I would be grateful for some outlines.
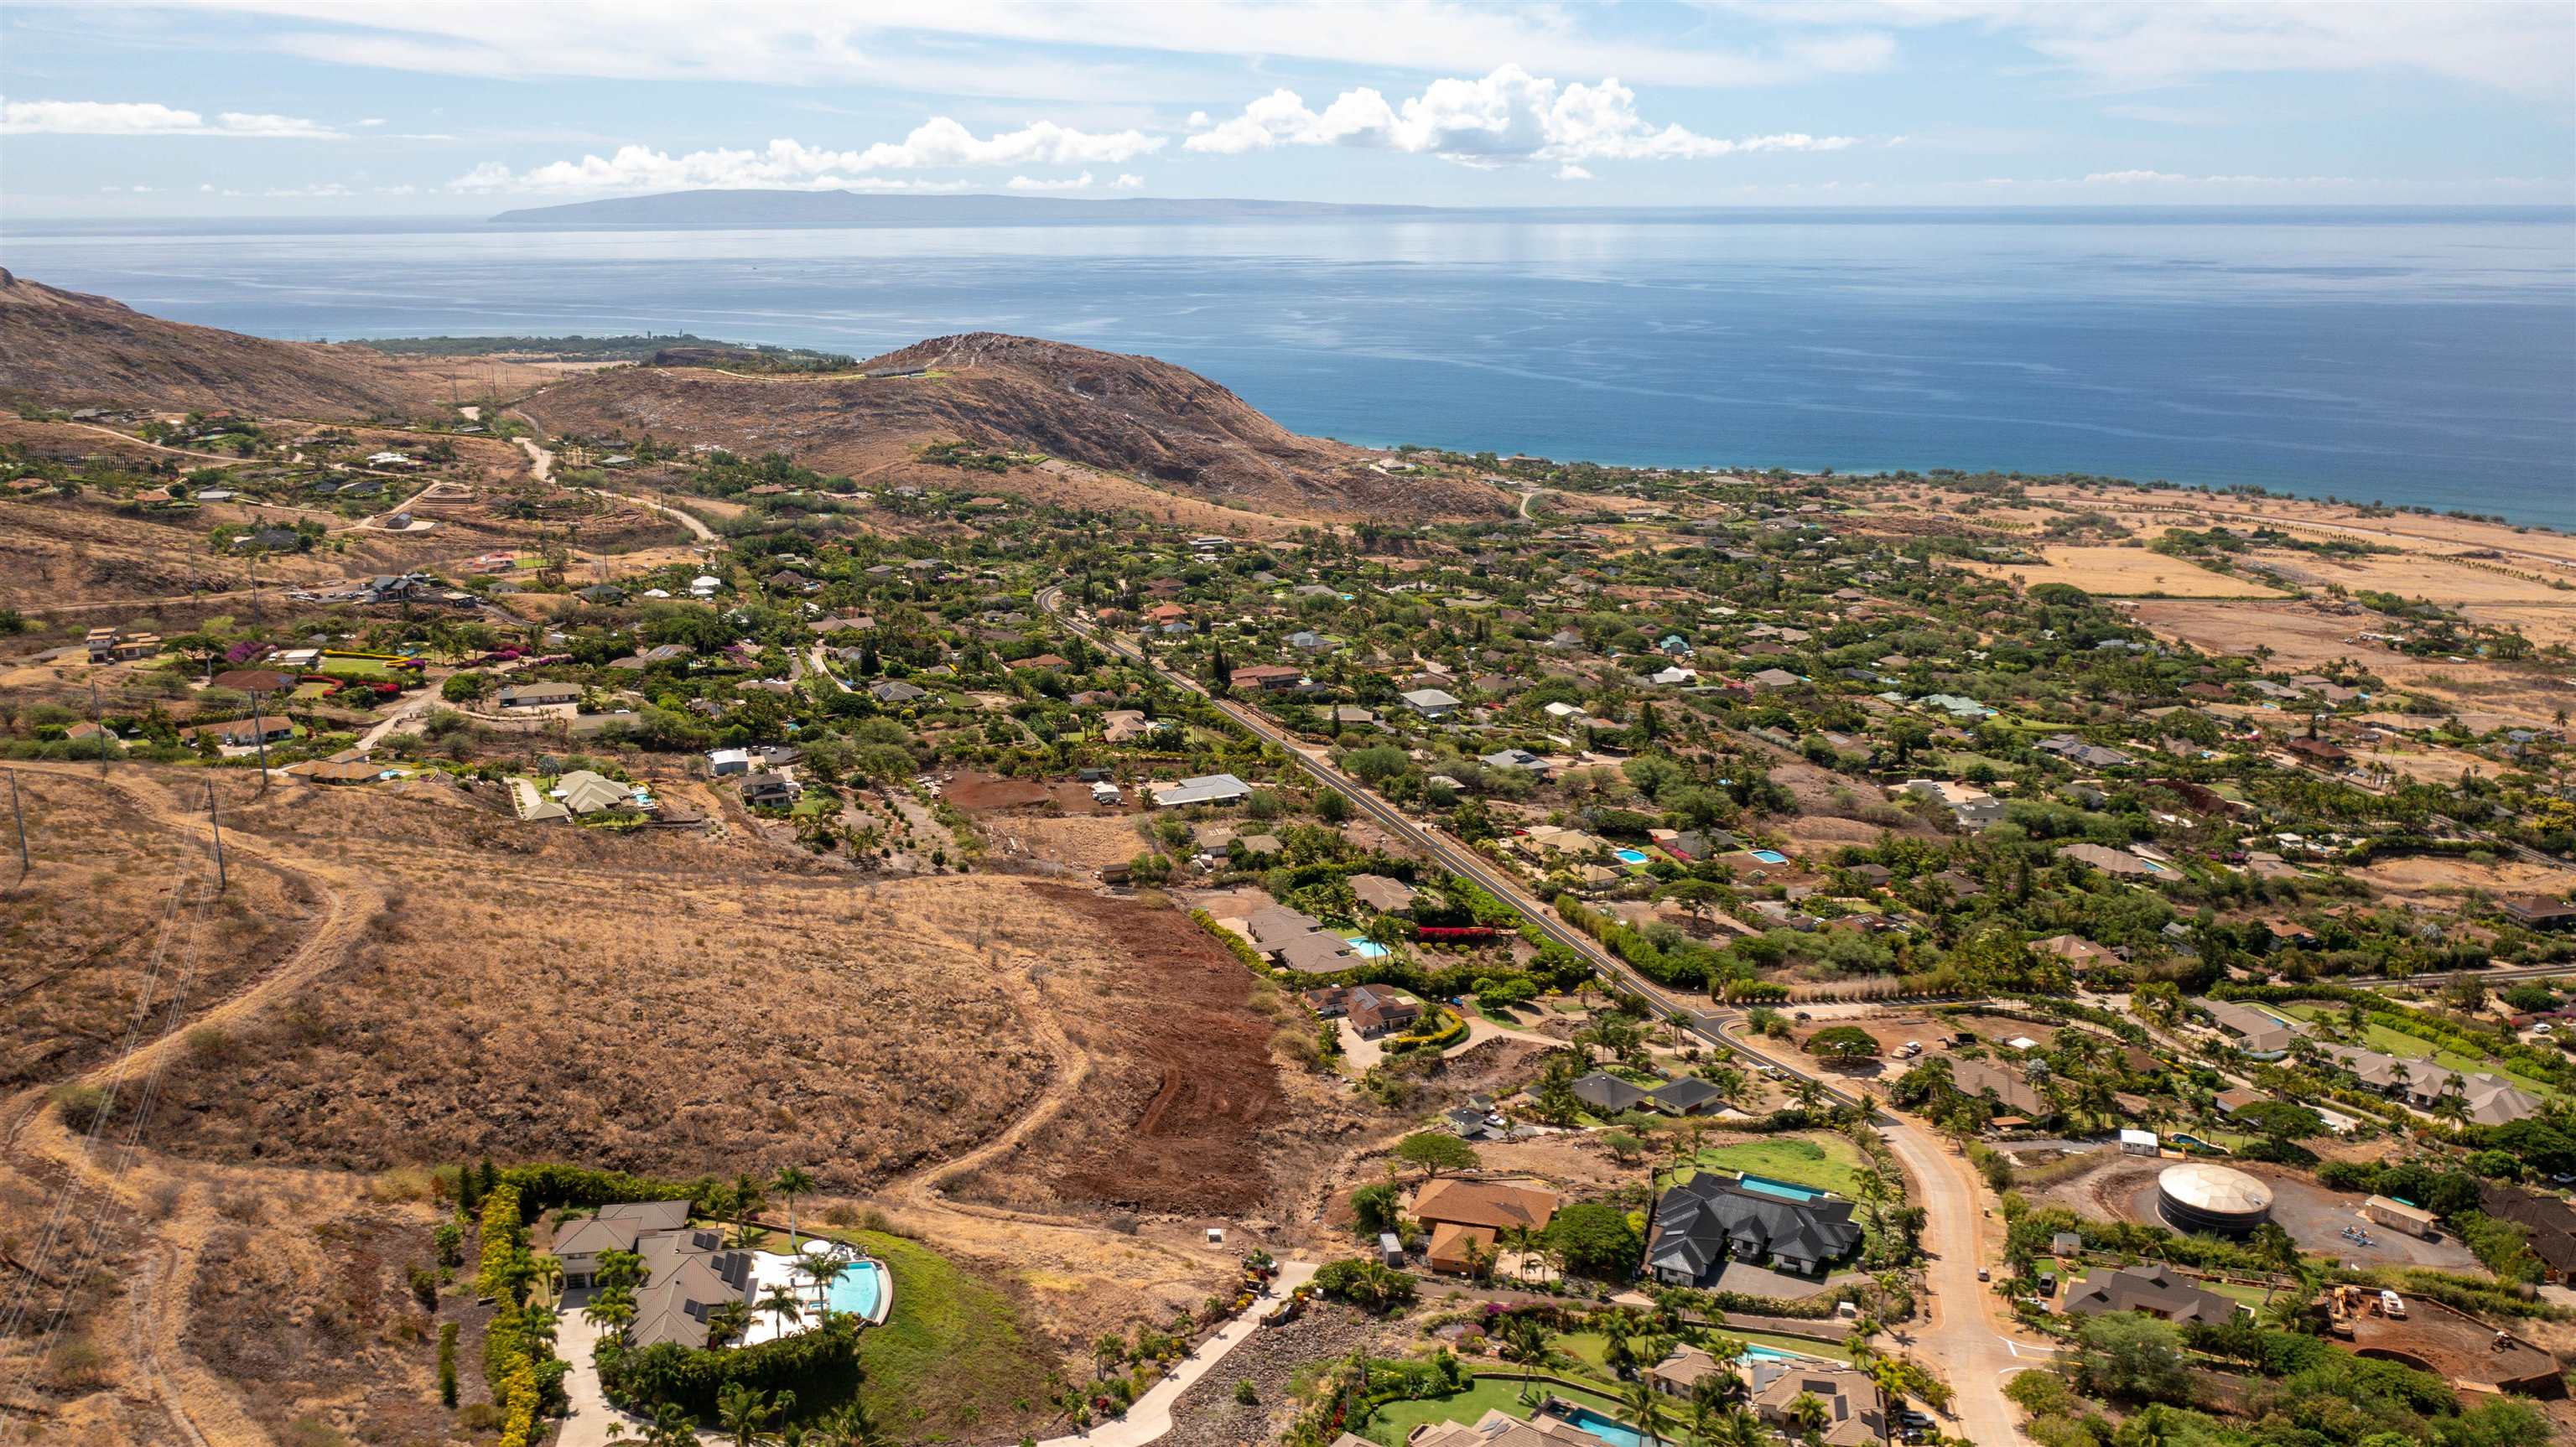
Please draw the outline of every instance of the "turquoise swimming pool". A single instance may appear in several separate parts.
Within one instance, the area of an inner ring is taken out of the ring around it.
[[[1628,864],[1635,865],[1649,862],[1650,856],[1643,852],[1632,848],[1622,848],[1615,851],[1615,857]]]
[[[1797,1361],[1822,1360],[1813,1355],[1758,1345],[1747,1344],[1742,1355],[1749,1360],[1778,1361]]]
[[[1612,1418],[1587,1407],[1577,1407],[1563,1419],[1571,1425],[1616,1447],[1644,1447],[1644,1436],[1636,1430]]]
[[[1740,1177],[1740,1185],[1745,1189],[1791,1201],[1803,1203],[1815,1200],[1828,1193],[1771,1178],[1747,1174]]]
[[[1757,848],[1749,851],[1752,858],[1765,863],[1776,864],[1788,862],[1788,856],[1778,851],[1765,848]]]
[[[1385,946],[1364,938],[1354,937],[1348,941],[1354,952],[1364,959],[1375,959],[1386,957],[1390,952]]]
[[[883,1297],[885,1270],[879,1263],[872,1261],[854,1262],[834,1280],[828,1290],[827,1305],[833,1311],[848,1313],[872,1320],[877,1317]]]

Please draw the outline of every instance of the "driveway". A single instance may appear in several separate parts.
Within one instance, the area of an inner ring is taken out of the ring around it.
[[[1284,1262],[1273,1289],[1246,1309],[1132,1405],[1125,1416],[1082,1433],[1046,1440],[1039,1447],[1142,1447],[1171,1431],[1173,1424],[1170,1410],[1179,1397],[1217,1366],[1229,1352],[1260,1330],[1259,1317],[1276,1306],[1280,1298],[1312,1279],[1318,1267],[1312,1263]]]

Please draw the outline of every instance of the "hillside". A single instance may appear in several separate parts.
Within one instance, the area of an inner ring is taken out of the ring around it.
[[[151,317],[108,298],[50,287],[0,270],[0,402],[58,407],[140,406],[163,410],[222,410],[313,418],[355,418],[402,412],[431,398],[430,381],[363,348],[276,341]]]
[[[739,451],[787,450],[808,466],[891,482],[921,470],[916,455],[928,443],[963,440],[997,451],[1039,453],[1230,507],[1303,516],[1500,516],[1508,510],[1499,492],[1468,480],[1374,473],[1365,450],[1289,432],[1219,383],[1165,362],[1024,337],[975,333],[927,340],[869,360],[858,373],[810,378],[748,377],[697,367],[631,368],[580,376],[551,388],[525,410],[557,431],[717,444]],[[978,484],[1011,491],[1007,476]]]

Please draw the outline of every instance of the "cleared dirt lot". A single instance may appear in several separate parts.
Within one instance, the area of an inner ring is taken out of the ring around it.
[[[2406,858],[2385,858],[2349,872],[2384,894],[2417,901],[2450,898],[2474,889],[2493,894],[2507,894],[2563,887],[2568,877],[2564,870],[2509,859],[2483,865],[2465,859],[2426,856]]]
[[[1291,1078],[1271,1058],[1272,1036],[1301,1017],[1297,1007],[1272,1000],[1264,1007],[1254,1004],[1254,979],[1183,914],[1069,888],[1049,888],[1051,911],[1068,930],[1116,940],[1117,950],[1075,963],[1059,958],[1037,987],[1083,1061],[1079,1074],[1048,1103],[1046,1122],[949,1187],[960,1198],[1040,1210],[1099,1208],[1156,1213],[1252,1214],[1290,1181],[1299,1144],[1279,1138],[1290,1117]]]
[[[2039,549],[2047,565],[1973,563],[1965,565],[1988,576],[2012,578],[2029,586],[2051,583],[2067,584],[2101,596],[2242,597],[2279,597],[2279,591],[2250,580],[2217,573],[2193,563],[2137,547],[2099,546],[2056,546]]]

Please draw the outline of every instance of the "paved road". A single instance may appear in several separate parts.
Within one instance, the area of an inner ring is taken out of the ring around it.
[[[1232,1350],[1260,1330],[1259,1317],[1276,1306],[1280,1298],[1312,1279],[1318,1267],[1311,1263],[1285,1262],[1269,1296],[1260,1298],[1189,1357],[1172,1374],[1159,1381],[1132,1405],[1124,1417],[1078,1434],[1046,1440],[1039,1447],[1143,1447],[1168,1433],[1173,1427],[1171,1408],[1178,1398],[1215,1368]]]
[[[1919,1121],[1879,1110],[1873,1101],[1810,1072],[1801,1062],[1729,1035],[1708,1012],[1706,1000],[1677,998],[1646,979],[1546,908],[1492,862],[1405,815],[1365,785],[1255,711],[1211,696],[1211,704],[1254,735],[1280,748],[1309,775],[1345,794],[1362,812],[1434,859],[1516,908],[1543,933],[1574,951],[1606,978],[1647,999],[1662,1014],[1688,1017],[1691,1031],[1710,1042],[1773,1065],[1792,1078],[1814,1080],[1831,1099],[1866,1109],[1926,1196],[1930,1294],[1952,1305],[1913,1339],[1922,1360],[1953,1387],[1957,1420],[1980,1445],[2026,1443],[2017,1412],[2001,1394],[2005,1377],[2017,1356],[1993,1324],[1997,1299],[1974,1277],[1979,1261],[1980,1187],[1946,1142]],[[1038,604],[1098,647],[1161,673],[1175,685],[1207,697],[1207,691],[1192,678],[1163,668],[1133,645],[1082,624],[1065,612],[1062,589],[1051,586],[1037,593]]]

